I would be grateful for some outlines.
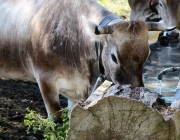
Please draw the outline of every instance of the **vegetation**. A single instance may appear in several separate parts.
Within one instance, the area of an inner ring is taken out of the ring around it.
[[[63,124],[55,123],[54,122],[54,117],[52,116],[49,118],[42,118],[42,116],[38,114],[34,111],[27,109],[28,112],[29,113],[25,115],[24,123],[27,127],[27,132],[29,135],[31,129],[35,135],[39,130],[43,135],[45,140],[65,140],[66,134],[68,130],[69,124],[69,111],[66,107],[65,109],[61,110],[62,114]]]
[[[127,0],[97,0],[99,3],[111,11],[115,13],[123,18],[127,18],[128,20],[129,16],[130,8]]]

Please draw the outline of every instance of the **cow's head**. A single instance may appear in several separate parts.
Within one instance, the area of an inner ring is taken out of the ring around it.
[[[103,45],[102,57],[103,65],[105,69],[106,75],[110,77],[112,81],[116,84],[118,83],[121,84],[130,84],[135,87],[138,86],[143,86],[142,75],[143,67],[150,53],[150,51],[148,43],[148,31],[151,30],[164,30],[164,26],[159,25],[161,24],[154,23],[154,24],[150,23],[146,23],[142,21],[123,21],[110,25],[103,26],[99,26],[83,17],[84,25],[86,29],[87,32],[93,40],[99,40]]]
[[[152,0],[128,0],[129,5],[131,9],[130,15],[130,19],[132,20],[139,19],[137,20],[155,21],[159,21],[160,19],[160,17],[156,8],[155,9],[156,4],[153,0],[153,3]]]
[[[154,6],[154,9],[157,9],[160,16],[166,25],[167,26],[177,26],[177,29],[176,30],[170,31],[168,33],[169,37],[173,39],[177,39],[179,35],[179,31],[178,29],[180,29],[180,0],[151,0],[151,3],[152,7]],[[152,5],[153,3],[157,3],[154,5]]]

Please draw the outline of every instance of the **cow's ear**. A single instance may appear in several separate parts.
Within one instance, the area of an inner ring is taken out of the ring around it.
[[[98,25],[93,22],[89,21],[85,16],[82,16],[82,21],[85,32],[85,35],[86,33],[89,37],[90,35],[91,40],[94,41],[102,41],[103,37],[102,35],[97,35],[96,33],[97,27]]]

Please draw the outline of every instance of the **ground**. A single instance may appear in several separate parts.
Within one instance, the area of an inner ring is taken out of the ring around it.
[[[26,108],[30,108],[30,109],[35,111],[42,115],[42,116],[47,117],[47,114],[45,108],[44,103],[42,99],[40,91],[37,84],[35,83],[19,81],[7,80],[0,80],[0,140],[36,140],[34,139],[38,140],[43,139],[43,138],[42,134],[35,134],[37,135],[29,134],[29,136],[26,132],[26,128],[23,122],[25,114],[27,113]],[[67,99],[60,96],[61,104],[63,107],[67,106]]]

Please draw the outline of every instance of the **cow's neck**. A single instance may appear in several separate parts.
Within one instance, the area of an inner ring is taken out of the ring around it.
[[[112,22],[117,19],[119,19],[121,18],[117,15],[113,13],[111,14],[110,14],[104,17],[104,18],[100,23],[99,25],[102,26],[110,24]]]
[[[83,0],[76,0],[74,1],[78,1],[79,5],[80,3],[79,7],[83,7],[78,10],[82,10],[79,12],[81,13],[91,21],[92,21],[97,24],[101,24],[99,23],[107,16],[111,14],[112,14],[112,12],[105,8],[101,5],[96,2],[98,1],[90,0],[84,2]],[[80,1],[82,2],[79,2]]]

